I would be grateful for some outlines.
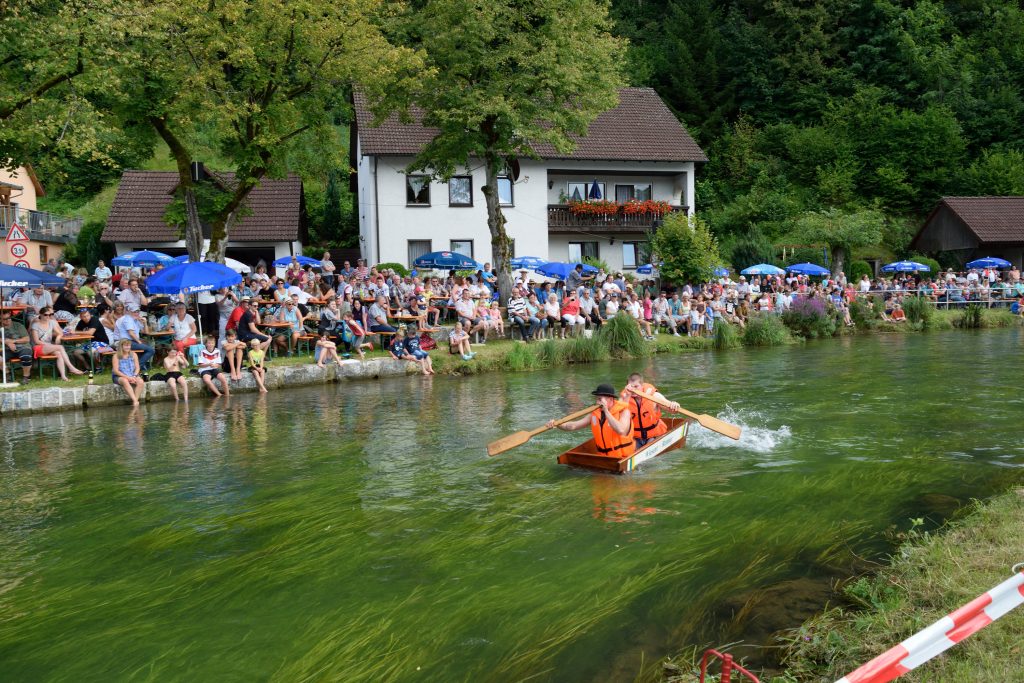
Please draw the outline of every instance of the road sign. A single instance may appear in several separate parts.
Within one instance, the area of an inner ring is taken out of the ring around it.
[[[28,252],[26,245],[20,242],[14,242],[10,248],[10,252],[15,259],[20,259],[26,256]]]
[[[7,242],[28,241],[29,239],[27,235],[24,231],[17,223],[13,223],[7,235],[6,240]]]
[[[15,261],[13,265],[17,267],[25,268],[29,268],[31,267],[29,263],[27,261],[23,260],[17,260],[19,261]]]

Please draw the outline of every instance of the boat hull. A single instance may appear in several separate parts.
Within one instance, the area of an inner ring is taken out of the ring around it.
[[[667,452],[685,447],[690,420],[682,418],[667,418],[662,418],[668,428],[668,432],[645,446],[630,456],[622,458],[600,454],[597,450],[593,438],[561,454],[558,458],[558,463],[596,470],[622,474],[631,472],[644,463]]]

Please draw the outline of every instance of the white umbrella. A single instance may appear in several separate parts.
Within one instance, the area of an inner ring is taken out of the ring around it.
[[[242,274],[251,273],[251,268],[247,265],[241,262],[225,256],[224,265],[237,273]],[[185,263],[189,262],[187,258],[183,259],[179,257],[177,260],[180,262]],[[206,258],[206,253],[204,253],[201,258],[204,262]]]

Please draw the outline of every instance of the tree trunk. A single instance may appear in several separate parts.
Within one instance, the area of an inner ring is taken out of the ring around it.
[[[844,269],[845,249],[843,246],[835,245],[831,247],[832,263],[832,274],[838,276]]]
[[[223,264],[225,259],[226,245],[228,241],[228,237],[236,221],[237,211],[233,211],[223,219],[217,218],[211,227],[211,240],[206,260]]]
[[[186,221],[184,239],[190,262],[201,261],[203,241],[202,226],[199,215],[194,185],[191,175],[191,156],[183,144],[169,128],[164,118],[153,116],[148,119],[154,129],[167,145],[175,161],[179,176],[179,183],[178,187],[185,205]]]
[[[481,188],[485,198],[488,226],[490,232],[493,256],[493,267],[497,277],[497,285],[502,297],[507,298],[511,296],[512,286],[510,255],[510,241],[505,229],[506,221],[500,206],[500,199],[497,185],[498,175],[502,165],[502,161],[496,154],[485,154],[485,166],[486,180],[485,185]]]

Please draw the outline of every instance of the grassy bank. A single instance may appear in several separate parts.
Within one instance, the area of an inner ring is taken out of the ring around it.
[[[1008,578],[1013,564],[1024,561],[1024,489],[1019,489],[980,504],[936,534],[912,533],[912,538],[893,558],[891,564],[874,575],[853,580],[842,591],[849,605],[832,608],[804,625],[790,637],[783,675],[771,679],[772,683],[832,682]],[[968,681],[1024,681],[1021,665],[1024,661],[1024,608],[1018,608],[938,657],[899,679],[906,682],[957,683]]]

